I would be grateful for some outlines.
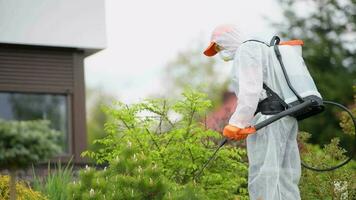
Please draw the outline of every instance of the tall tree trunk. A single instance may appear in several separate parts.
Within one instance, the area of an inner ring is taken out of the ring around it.
[[[10,200],[16,200],[16,170],[10,170],[10,183],[9,181],[10,187],[9,186],[10,191]]]

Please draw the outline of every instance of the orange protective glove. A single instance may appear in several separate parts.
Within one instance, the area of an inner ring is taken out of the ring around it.
[[[223,134],[225,137],[231,140],[241,140],[246,139],[248,135],[255,133],[256,133],[256,129],[253,127],[249,127],[242,129],[232,125],[228,125],[224,127]]]

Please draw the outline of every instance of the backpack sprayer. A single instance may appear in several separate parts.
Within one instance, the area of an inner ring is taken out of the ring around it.
[[[264,83],[262,87],[266,90],[267,98],[259,102],[256,113],[261,112],[262,114],[271,115],[269,118],[257,124],[252,127],[257,131],[282,118],[286,116],[290,116],[294,117],[299,121],[310,117],[319,114],[325,110],[325,105],[327,104],[335,106],[341,109],[347,113],[351,118],[353,122],[355,129],[355,134],[354,147],[351,153],[349,152],[348,158],[337,165],[327,168],[317,168],[309,166],[302,162],[302,166],[310,170],[321,172],[336,170],[351,161],[353,156],[356,152],[356,120],[349,109],[344,106],[340,104],[335,102],[322,100],[318,95],[305,95],[302,97],[292,85],[285,66],[282,59],[282,55],[279,48],[280,40],[279,36],[274,36],[271,41],[269,45],[261,41],[257,40],[249,40],[244,42],[257,42],[265,44],[269,47],[273,47],[275,54],[280,65],[286,82],[292,93],[296,98],[298,99],[290,103],[286,103],[283,99]],[[224,138],[220,143],[210,158],[204,165],[194,178],[195,179],[201,175],[203,171],[213,159],[219,150],[227,143],[228,139]],[[310,78],[311,82],[313,80]]]

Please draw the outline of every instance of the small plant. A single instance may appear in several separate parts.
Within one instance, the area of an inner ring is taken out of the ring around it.
[[[75,200],[100,200],[104,199],[111,200],[142,199],[150,199],[154,200],[163,199],[183,199],[188,191],[193,191],[192,187],[180,187],[163,176],[163,171],[158,165],[151,161],[149,157],[130,143],[129,142],[124,150],[114,159],[110,163],[109,167],[102,170],[98,170],[88,167],[80,172],[79,176],[79,180],[74,182],[69,185],[69,198]],[[197,194],[188,194],[192,197],[204,196],[202,192]]]
[[[356,176],[355,161],[350,161],[352,162],[336,170],[328,172],[314,172],[304,168],[303,171],[300,183],[300,187],[302,199],[322,199],[329,200],[335,199],[339,200],[348,199],[355,199],[356,195]],[[335,137],[330,144],[326,145],[322,149],[313,145],[305,143],[303,145],[304,150],[301,153],[304,161],[309,165],[315,166],[319,168],[323,168],[338,164],[340,160],[345,160],[345,156],[342,154],[346,151],[339,147],[339,140]],[[311,136],[307,133],[301,133],[303,141]]]
[[[33,190],[27,186],[25,182],[16,182],[17,200],[47,200],[47,198],[39,192]],[[0,199],[3,200],[7,200],[10,198],[9,195],[9,185],[10,177],[8,176],[0,175]]]
[[[15,186],[16,180],[16,170],[25,168],[32,164],[49,158],[59,151],[60,153],[60,148],[56,142],[59,139],[60,133],[49,128],[49,121],[6,121],[0,120],[0,169],[8,169],[10,172],[10,200],[16,200],[16,194]]]
[[[89,156],[99,163],[111,163],[124,152],[129,143],[140,152],[144,152],[146,156],[156,164],[162,168],[162,174],[165,178],[182,187],[193,185],[198,188],[202,188],[207,196],[211,199],[247,199],[247,171],[246,154],[245,150],[229,146],[224,147],[219,153],[217,157],[200,177],[195,179],[195,175],[211,155],[221,137],[219,133],[211,130],[207,130],[201,120],[211,105],[210,101],[206,99],[206,95],[192,90],[186,90],[183,94],[184,99],[173,102],[170,102],[164,99],[153,99],[131,105],[126,105],[120,102],[116,103],[115,106],[106,108],[106,112],[111,120],[105,124],[106,137],[95,142],[104,147],[96,151],[83,152],[83,156]],[[125,163],[124,159],[121,162]]]
[[[98,200],[105,199],[161,199],[167,191],[167,187],[162,178],[159,169],[155,165],[151,163],[143,152],[138,152],[132,147],[128,147],[115,159],[110,162],[110,167],[100,171],[88,167],[84,170],[80,172],[80,178],[78,182],[74,182],[70,187],[70,195],[73,200],[98,199]]]
[[[70,199],[68,196],[67,189],[68,185],[73,181],[73,167],[71,163],[71,161],[70,160],[64,168],[60,162],[56,165],[55,169],[51,169],[50,164],[49,162],[48,165],[48,174],[45,178],[38,177],[35,175],[34,168],[33,171],[34,176],[33,181],[34,190],[40,191],[44,194],[51,200],[66,200]]]

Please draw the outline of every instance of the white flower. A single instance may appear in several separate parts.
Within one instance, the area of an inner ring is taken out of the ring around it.
[[[94,189],[91,188],[90,193],[89,191],[90,197],[94,196]]]
[[[341,194],[340,197],[341,200],[346,200],[348,196],[348,185],[349,185],[347,181],[334,181],[334,192],[337,194]]]

